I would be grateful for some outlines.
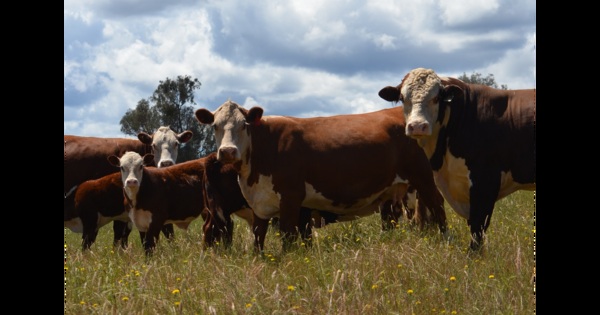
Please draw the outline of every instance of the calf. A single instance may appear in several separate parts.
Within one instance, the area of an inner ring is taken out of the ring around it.
[[[457,214],[467,220],[472,238],[470,245],[471,250],[480,250],[496,201],[518,190],[536,190],[536,156],[535,123],[536,89],[502,90],[482,85],[466,83],[454,78],[439,77],[432,69],[417,68],[409,72],[397,87],[387,86],[379,91],[380,97],[390,102],[402,102],[407,121],[405,130],[407,135],[418,141],[419,146],[423,148],[432,166],[436,183],[445,198]]]
[[[148,154],[142,158],[137,152],[127,152],[120,158],[111,155],[108,160],[114,165],[120,167],[120,171],[125,206],[127,210],[128,216],[138,230],[145,233],[143,243],[146,254],[151,254],[158,240],[161,227],[165,224],[172,223],[185,230],[191,221],[202,215],[206,223],[203,227],[205,246],[212,246],[215,241],[222,239],[227,246],[231,243],[233,226],[230,215],[234,214],[247,218],[251,211],[244,202],[240,201],[243,197],[237,185],[237,177],[219,169],[220,165],[208,163],[211,176],[206,176],[207,157],[181,163],[165,168],[151,168],[143,166],[144,162],[148,163],[151,158]],[[230,197],[237,202],[228,203]],[[218,174],[225,174],[221,179]]]
[[[284,116],[263,116],[263,108],[255,107],[248,110],[231,101],[227,101],[213,112],[206,109],[198,109],[195,114],[200,123],[212,125],[215,132],[218,160],[224,163],[232,163],[239,172],[239,182],[241,190],[254,212],[255,249],[262,252],[269,219],[278,215],[284,250],[288,249],[299,232],[306,239],[309,235],[301,222],[309,221],[310,211],[302,211],[302,207],[331,213],[344,220],[370,215],[378,211],[380,204],[387,200],[397,202],[403,198],[409,184],[415,187],[427,208],[432,209],[441,232],[446,230],[446,219],[443,199],[437,192],[429,162],[422,149],[404,133],[405,124],[402,109],[392,108],[370,113],[326,117],[300,118]]]

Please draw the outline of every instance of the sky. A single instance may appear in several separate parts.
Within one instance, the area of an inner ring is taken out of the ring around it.
[[[380,98],[377,92],[386,85],[396,86],[411,69],[422,67],[433,69],[438,75],[455,77],[479,73],[484,77],[492,73],[498,86],[505,85],[510,89],[536,88],[536,0],[530,0],[273,0],[251,1],[207,0],[64,0],[64,134],[101,137],[132,137],[121,133],[119,122],[128,109],[134,109],[140,100],[149,98],[161,81],[187,75],[200,81],[201,87],[194,93],[194,109],[205,108],[213,111],[229,99],[247,108],[262,106],[265,115],[281,115],[308,117],[361,113],[397,106]]]

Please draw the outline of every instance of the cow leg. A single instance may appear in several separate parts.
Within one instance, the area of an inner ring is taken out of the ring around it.
[[[312,228],[314,224],[312,221],[312,209],[302,207],[300,211],[300,218],[299,223],[298,230],[303,240],[307,246],[312,246]]]
[[[163,234],[167,239],[167,240],[172,241],[174,238],[174,229],[173,224],[165,224],[161,229],[161,230]]]
[[[258,217],[254,213],[253,225],[254,243],[255,253],[262,253],[264,250],[264,243],[269,223],[269,219],[262,219]]]
[[[379,209],[382,221],[382,231],[388,231],[395,228],[400,219],[401,213],[401,209],[399,212],[396,208],[392,200],[387,200],[379,205]]]
[[[447,231],[447,219],[444,204],[444,199],[440,192],[432,181],[429,185],[425,185],[417,188],[417,197],[418,199],[415,214],[418,220],[428,222],[437,223],[440,231],[444,235]],[[428,209],[431,213],[431,215],[427,214]]]
[[[144,248],[147,257],[151,256],[154,250],[159,239],[162,228],[164,224],[164,220],[158,220],[152,222],[145,233],[140,231],[140,236],[142,240],[142,244]]]
[[[118,247],[120,243],[121,248],[126,249],[128,245],[128,238],[130,233],[132,229],[129,222],[119,221],[121,220],[114,220],[113,223],[113,246]]]
[[[217,216],[208,215],[203,226],[203,230],[204,234],[203,237],[204,247],[210,247],[214,246],[215,242],[218,241],[222,241],[225,247],[230,247],[232,243],[233,235],[233,230],[234,224],[231,216],[225,216],[225,223]]]
[[[206,248],[214,246],[215,242],[220,238],[220,229],[214,225],[216,225],[216,219],[211,215],[207,215],[204,222],[203,227],[203,246],[206,250]]]
[[[82,222],[82,251],[88,250],[95,241],[98,233],[98,228],[97,224],[98,220],[98,215],[95,211],[94,213],[80,217]]]
[[[471,236],[470,249],[474,251],[480,250],[483,244],[485,233],[490,224],[492,214],[500,186],[500,180],[499,175],[494,181],[494,176],[490,176],[490,174],[485,174],[485,178],[478,181],[476,176],[472,181],[472,185],[470,191],[470,213],[468,221],[468,224],[470,228]]]

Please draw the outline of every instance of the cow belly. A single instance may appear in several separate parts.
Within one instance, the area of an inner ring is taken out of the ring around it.
[[[196,216],[190,216],[192,217],[188,217],[182,220],[166,220],[164,224],[174,224],[179,228],[184,229],[182,230],[187,230],[187,227],[188,229],[190,223],[198,217]]]
[[[507,172],[501,172],[501,185],[497,200],[505,197],[518,190],[535,190],[536,186],[535,183],[519,183],[514,181],[511,171]]]
[[[72,232],[77,233],[83,233],[83,225],[81,219],[78,217],[77,217],[67,221],[64,221],[64,227],[69,228]]]
[[[128,214],[130,219],[138,230],[142,232],[147,232],[152,221],[152,212],[141,209],[131,209]]]
[[[116,220],[123,221],[129,221],[128,217],[127,212],[123,212],[123,213],[117,216],[112,216],[106,217],[99,213],[98,214],[98,222],[97,227],[98,229],[107,224],[111,222]]]

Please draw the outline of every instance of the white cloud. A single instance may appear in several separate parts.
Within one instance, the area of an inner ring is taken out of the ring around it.
[[[250,2],[181,0],[177,1],[78,1],[66,0],[65,5],[65,43],[64,76],[65,86],[64,133],[100,136],[120,134],[119,121],[127,110],[135,107],[140,99],[149,97],[160,81],[180,75],[190,75],[199,79],[202,85],[196,96],[197,107],[215,109],[228,98],[246,106],[257,104],[265,107],[265,114],[308,116],[371,111],[391,106],[377,96],[377,91],[387,85],[398,84],[406,72],[415,67],[429,67],[442,74],[493,73],[498,84],[506,84],[511,88],[533,87],[535,83],[535,6],[535,0],[475,1],[468,2],[394,0],[276,1]]]

